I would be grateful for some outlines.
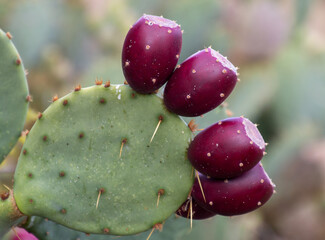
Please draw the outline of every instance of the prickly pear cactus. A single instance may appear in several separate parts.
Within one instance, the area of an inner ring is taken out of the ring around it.
[[[23,216],[19,211],[16,206],[14,200],[12,191],[7,191],[5,192],[0,194],[0,238],[16,223],[18,222],[19,218]]]
[[[0,28],[0,164],[6,155],[7,155],[18,139],[23,128],[28,108],[28,90],[24,67],[23,66],[22,61],[16,49],[11,40],[12,37],[10,33],[4,33]]]
[[[187,159],[186,150],[193,134],[180,118],[166,110],[161,99],[155,95],[139,95],[126,85],[98,85],[84,89],[77,88],[74,92],[56,101],[42,114],[28,135],[21,154],[15,175],[14,193],[17,206],[24,215],[45,217],[68,227],[87,233],[123,235],[135,234],[144,231],[165,220],[186,200],[193,182],[192,167]]]
[[[90,234],[90,235],[70,229],[44,218],[36,217],[32,217],[24,224],[24,228],[35,236],[40,240],[47,240],[68,239],[91,240],[112,240],[116,239],[127,240],[143,240],[147,238],[152,230],[138,234],[129,236],[120,236],[122,237],[104,235]],[[177,217],[173,216],[169,217],[164,224],[163,229],[161,232],[155,230],[149,239],[154,240],[177,239],[181,238],[174,236],[178,233],[185,237],[186,233],[182,232],[185,228],[187,231],[189,226],[187,220]]]

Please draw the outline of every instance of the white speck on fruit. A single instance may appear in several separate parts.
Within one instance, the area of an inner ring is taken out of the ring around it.
[[[225,57],[218,52],[212,49],[211,50],[211,56],[215,58],[216,60],[216,62],[220,62],[222,65],[224,67],[232,71],[237,74],[237,72],[235,66],[226,58],[228,57]]]
[[[207,154],[208,157],[211,157],[211,153],[209,151]]]
[[[252,122],[245,118],[243,118],[243,120],[242,124],[244,125],[246,134],[251,141],[250,140],[250,144],[251,144],[255,143],[261,150],[265,147],[265,143],[263,138],[257,128]]]
[[[194,69],[193,68],[192,73],[196,73],[196,70]]]
[[[243,163],[239,163],[239,166],[242,167],[243,167],[244,164]]]
[[[261,206],[262,203],[260,201],[256,204],[259,206]]]
[[[191,97],[189,93],[186,97],[188,99],[192,98]]]
[[[226,74],[227,72],[226,68],[225,70],[224,68],[222,71],[223,74]]]
[[[178,24],[174,21],[167,19],[166,19],[161,16],[145,15],[143,16],[146,22],[147,20],[148,22],[148,23],[151,27],[150,23],[151,21],[151,24],[159,25],[159,27],[165,27],[173,29],[178,27]]]
[[[223,97],[226,95],[224,93],[220,93],[220,97],[224,98]]]
[[[260,183],[264,183],[264,179],[262,179],[261,178]]]
[[[149,50],[150,49],[150,45],[146,45],[146,50]]]

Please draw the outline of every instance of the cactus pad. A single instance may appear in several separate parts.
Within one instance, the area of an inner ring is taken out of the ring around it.
[[[100,85],[76,91],[54,102],[40,117],[28,135],[19,160],[15,175],[14,193],[18,208],[25,214],[45,217],[73,229],[89,233],[123,235],[133,234],[144,231],[165,220],[185,201],[193,183],[192,168],[186,156],[186,150],[192,137],[192,133],[178,116],[168,112],[163,106],[162,100],[154,95],[138,95],[126,85],[105,86]],[[158,129],[152,141],[150,141],[158,124]],[[157,207],[158,194],[159,202]]]
[[[0,28],[0,164],[4,158],[10,151],[18,139],[23,128],[27,112],[28,104],[28,88],[23,65],[19,55],[11,40],[11,36],[10,33],[4,33]]]
[[[23,216],[18,210],[15,204],[12,191],[7,191],[0,194],[0,240],[7,233],[14,224],[19,222],[19,219]]]
[[[142,240],[147,239],[151,231],[151,229],[146,232],[134,235],[126,236],[119,236],[121,237],[114,236],[93,234],[87,235],[81,232],[70,229],[46,219],[34,216],[30,217],[22,227],[35,236],[40,240],[55,240],[59,239],[84,240]],[[189,234],[189,230],[190,226],[187,220],[177,217],[174,215],[167,219],[163,226],[162,232],[155,230],[149,240],[184,239]]]

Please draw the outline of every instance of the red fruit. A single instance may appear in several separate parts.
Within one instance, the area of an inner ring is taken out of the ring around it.
[[[227,180],[219,180],[213,179],[199,173],[200,180],[206,201],[205,202],[197,178],[193,186],[192,195],[198,203],[200,205],[206,209],[220,215],[228,216],[239,215],[252,211],[258,208],[268,201],[268,200],[272,195],[274,191],[274,185],[261,165],[260,163],[252,169],[246,172],[242,175],[236,178]]]
[[[252,168],[262,159],[265,149],[265,143],[260,133],[255,125],[247,119],[242,117],[235,118],[228,118],[212,125],[198,134],[191,143],[188,150],[188,157],[195,169],[204,174],[214,178],[232,178],[238,176]]]
[[[37,240],[37,238],[33,235],[29,233],[25,230],[20,228],[15,228],[15,232],[17,233],[17,235],[15,234],[12,236],[11,240]],[[17,237],[18,234],[19,238]]]
[[[192,198],[192,219],[196,220],[200,220],[205,219],[212,217],[216,215],[216,213],[211,212],[203,208]],[[187,199],[176,212],[176,214],[185,218],[191,218],[190,201],[190,199]]]
[[[236,69],[230,61],[214,50],[210,48],[207,48],[196,53],[188,58],[177,68],[168,81],[164,93],[164,101],[167,108],[171,111],[179,115],[192,117],[201,115],[219,106],[230,94],[234,88],[237,81],[237,74]]]
[[[151,93],[160,88],[167,80],[172,73],[178,61],[180,55],[182,42],[182,32],[180,26],[175,22],[161,17],[149,15],[144,15],[133,25],[126,36],[122,52],[122,66],[125,78],[130,86],[136,91],[140,93]]]

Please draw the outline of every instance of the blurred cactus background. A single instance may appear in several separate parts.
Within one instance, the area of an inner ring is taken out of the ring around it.
[[[241,81],[223,106],[201,117],[195,119],[200,128],[204,128],[215,122],[228,116],[244,116],[259,124],[259,128],[268,144],[267,154],[262,161],[265,168],[277,186],[277,192],[265,206],[256,212],[232,218],[218,216],[204,221],[195,221],[191,230],[189,221],[180,220],[179,223],[167,228],[166,239],[239,240],[312,240],[325,240],[325,52],[325,0],[218,0],[156,0],[68,0],[0,0],[0,26],[5,32],[9,31],[29,73],[28,78],[30,92],[34,100],[31,104],[25,129],[30,129],[39,111],[43,111],[50,103],[51,97],[56,94],[63,96],[80,83],[83,87],[93,85],[96,77],[114,83],[123,83],[124,79],[121,66],[121,51],[124,39],[129,28],[143,13],[159,15],[178,21],[184,31],[180,63],[199,49],[210,46],[229,58],[239,69]],[[16,146],[0,167],[0,181],[12,185],[11,179],[24,138],[22,136]],[[161,239],[157,230],[150,239]]]

